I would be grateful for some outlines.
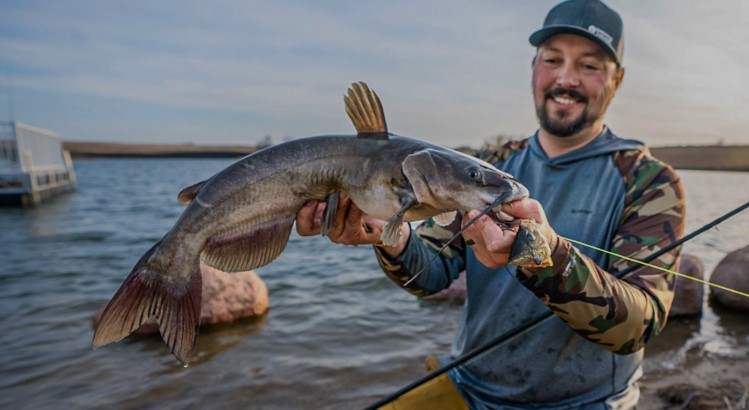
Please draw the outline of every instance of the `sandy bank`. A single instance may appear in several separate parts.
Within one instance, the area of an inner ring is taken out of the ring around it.
[[[167,158],[180,157],[208,158],[221,157],[241,157],[257,150],[257,147],[245,146],[220,146],[184,144],[136,144],[114,143],[63,141],[64,149],[68,150],[73,158],[106,158],[139,157]]]
[[[249,146],[231,146],[180,144],[137,144],[90,142],[64,141],[64,146],[74,158],[111,158],[134,157],[171,158],[187,157],[194,158],[203,158],[240,157],[256,151],[259,147]],[[651,148],[652,154],[679,169],[689,169],[731,171],[749,171],[749,145],[745,146],[697,146],[657,147]]]

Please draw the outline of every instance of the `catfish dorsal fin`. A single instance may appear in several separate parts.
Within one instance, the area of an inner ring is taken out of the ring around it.
[[[206,181],[202,181],[183,189],[178,195],[178,202],[181,204],[188,204],[195,198]]]
[[[352,84],[344,98],[345,108],[357,131],[357,137],[366,138],[388,138],[388,133],[383,110],[381,102],[375,92],[369,89],[365,82],[359,82]]]

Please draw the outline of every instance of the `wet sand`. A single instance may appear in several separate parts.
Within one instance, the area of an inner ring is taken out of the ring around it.
[[[664,409],[749,409],[749,313],[733,311],[710,305],[705,308],[702,317],[672,319],[662,334],[648,344],[644,366],[645,373],[640,383],[641,397],[638,408],[647,410]],[[717,319],[719,327],[710,325]]]

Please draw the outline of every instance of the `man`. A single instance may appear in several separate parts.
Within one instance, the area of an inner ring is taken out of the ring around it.
[[[407,288],[415,294],[426,295],[445,289],[461,270],[466,269],[467,297],[458,334],[450,355],[454,358],[551,310],[557,316],[470,362],[449,371],[450,379],[470,408],[632,408],[640,395],[636,383],[641,373],[642,347],[664,327],[673,296],[673,276],[647,266],[620,280],[612,274],[631,264],[619,257],[572,244],[569,238],[639,260],[677,240],[684,233],[684,196],[680,180],[670,167],[653,158],[641,142],[618,138],[604,123],[604,115],[624,76],[622,22],[618,14],[597,0],[572,0],[557,5],[548,14],[541,29],[532,34],[529,42],[538,49],[533,62],[532,91],[541,128],[526,141],[510,143],[494,156],[498,167],[514,175],[528,188],[534,199],[517,201],[503,210],[518,218],[535,220],[552,248],[553,266],[541,268],[509,266],[506,262],[517,232],[501,228],[485,215],[455,244]],[[394,247],[375,246],[377,257],[388,277],[402,285],[434,255],[435,244],[443,242],[479,211],[471,211],[446,228],[427,222],[413,232],[404,223],[400,243]],[[382,222],[371,219],[344,197],[329,236],[333,242],[351,244],[378,243]],[[310,203],[298,212],[297,229],[301,235],[318,234],[322,204]],[[672,269],[677,268],[677,249],[658,258],[653,264]]]

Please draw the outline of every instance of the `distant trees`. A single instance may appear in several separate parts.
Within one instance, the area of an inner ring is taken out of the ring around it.
[[[272,145],[273,145],[273,139],[271,135],[267,134],[262,138],[259,141],[256,145],[258,149],[261,149],[266,148]]]

